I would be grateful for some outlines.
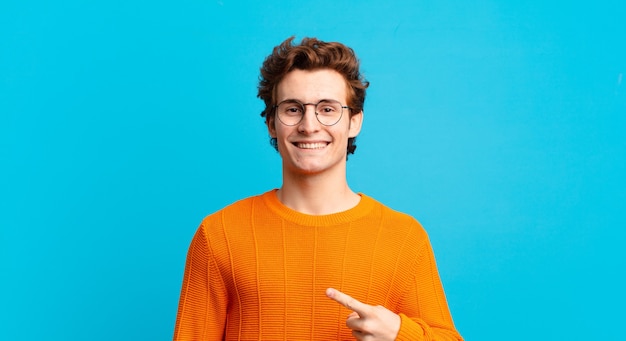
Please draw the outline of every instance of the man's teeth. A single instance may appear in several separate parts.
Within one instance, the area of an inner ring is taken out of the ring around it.
[[[320,149],[326,147],[327,143],[323,143],[319,142],[320,143],[298,143],[295,145],[299,148],[304,149]]]

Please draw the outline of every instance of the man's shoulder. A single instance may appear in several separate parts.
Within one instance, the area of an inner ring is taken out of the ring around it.
[[[366,197],[377,205],[383,215],[390,218],[402,220],[413,221],[417,222],[417,220],[411,215],[402,211],[397,210],[383,203],[372,197],[361,194]]]
[[[264,193],[255,195],[243,198],[233,202],[222,208],[206,216],[203,221],[208,221],[218,219],[222,219],[226,217],[230,217],[245,216],[249,213],[253,211],[253,207],[266,195],[272,191]]]
[[[395,209],[388,206],[373,198],[369,197],[370,200],[374,201],[379,208],[380,216],[383,223],[387,225],[400,227],[401,226],[412,228],[417,228],[417,229],[425,232],[423,227],[419,221],[413,216],[408,213],[401,211]]]

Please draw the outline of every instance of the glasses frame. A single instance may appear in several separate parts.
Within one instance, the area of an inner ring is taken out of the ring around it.
[[[306,106],[311,105],[315,107],[314,113],[316,118],[318,122],[324,126],[333,126],[337,124],[342,119],[343,115],[343,109],[353,110],[350,106],[344,105],[338,100],[328,99],[323,99],[316,103],[304,103],[298,100],[294,99],[286,99],[273,106],[274,114],[283,125],[288,126],[295,126],[301,123],[306,113]],[[279,114],[277,110],[279,106],[286,102],[293,102],[299,104],[303,109],[302,114],[300,118],[296,123],[292,124],[288,124],[282,121]],[[341,112],[336,122],[330,124],[326,124],[320,121],[319,117],[319,113],[317,111],[317,106],[323,102],[335,102],[339,104],[341,108]]]

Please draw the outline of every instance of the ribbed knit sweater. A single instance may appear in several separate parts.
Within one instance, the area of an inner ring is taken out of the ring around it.
[[[350,311],[325,296],[325,289],[333,287],[367,304],[383,306],[400,315],[402,323],[396,340],[462,340],[454,326],[446,301],[427,234],[418,222],[410,216],[392,210],[363,194],[358,205],[344,212],[319,216],[303,214],[284,206],[277,198],[276,190],[239,201],[205,218],[198,229],[189,248],[173,340],[354,340],[345,323]]]

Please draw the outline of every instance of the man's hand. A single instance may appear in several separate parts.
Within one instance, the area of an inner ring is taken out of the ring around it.
[[[352,335],[358,340],[395,340],[400,328],[401,320],[400,316],[382,306],[373,306],[365,304],[333,288],[326,289],[326,295],[348,309],[354,311],[347,317],[346,326],[352,330]]]

